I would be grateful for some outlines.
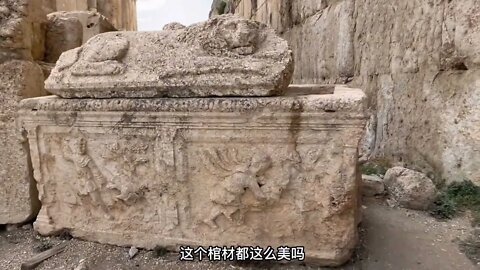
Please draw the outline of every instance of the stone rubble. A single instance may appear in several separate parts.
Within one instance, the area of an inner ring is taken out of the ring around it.
[[[401,167],[395,167],[388,170],[384,177],[384,182],[389,194],[395,203],[397,203],[399,206],[415,210],[424,210],[428,209],[436,198],[437,190],[432,180],[422,173]]]
[[[364,196],[371,197],[379,195],[383,195],[385,192],[385,186],[382,178],[376,175],[362,175],[362,193]]]

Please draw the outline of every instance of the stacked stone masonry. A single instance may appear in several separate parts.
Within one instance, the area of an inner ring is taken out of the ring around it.
[[[402,165],[425,172],[437,182],[470,179],[480,185],[480,99],[480,17],[480,0],[452,1],[437,0],[427,1],[420,0],[404,1],[378,0],[367,1],[353,0],[254,0],[237,1],[236,13],[272,25],[282,37],[288,40],[292,47],[297,65],[294,75],[294,83],[344,83],[365,89],[372,115],[367,136],[362,147],[364,158],[385,158]]]
[[[63,8],[56,1],[48,0],[0,0],[0,142],[4,145],[0,149],[0,158],[4,161],[0,166],[0,224],[22,223],[35,217],[39,206],[36,189],[32,176],[32,169],[30,163],[28,144],[21,130],[16,129],[15,116],[21,99],[42,96],[47,94],[44,89],[44,80],[49,74],[59,56],[65,51],[80,46],[93,36],[100,33],[115,30],[108,20],[93,9],[83,8],[79,11],[52,13]],[[112,3],[98,1],[99,5],[108,6],[110,11],[109,17],[115,19],[118,25],[126,24],[126,28],[134,29],[136,24],[136,16],[128,15],[118,11],[117,5],[126,5],[133,9],[136,1]],[[79,4],[83,1],[64,1]]]
[[[121,30],[133,31],[137,30],[136,0],[74,0],[76,1],[68,0],[43,0],[45,8],[51,12],[58,11],[90,11],[97,12],[103,15],[116,29]]]

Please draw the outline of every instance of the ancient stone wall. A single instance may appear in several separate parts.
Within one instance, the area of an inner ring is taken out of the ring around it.
[[[0,160],[0,218],[0,224],[24,222],[36,214],[39,206],[38,200],[35,195],[36,191],[29,164],[29,153],[27,144],[21,133],[16,127],[15,118],[19,100],[24,98],[35,97],[45,94],[43,87],[43,77],[41,69],[33,60],[38,58],[43,52],[37,45],[42,42],[40,16],[35,3],[24,0],[0,0],[0,145]]]
[[[32,176],[28,146],[22,132],[16,128],[15,118],[18,104],[23,98],[37,97],[48,94],[44,89],[44,79],[48,76],[53,65],[64,51],[80,46],[90,38],[99,33],[116,30],[103,15],[93,9],[89,10],[90,6],[102,4],[106,15],[113,19],[116,24],[129,29],[136,29],[136,18],[134,10],[135,1],[69,1],[37,0],[0,0],[0,142],[3,146],[0,150],[0,218],[0,224],[19,223],[24,222],[35,216],[38,210],[38,204],[37,193]],[[66,12],[53,12],[57,10],[81,10]]]
[[[365,147],[372,157],[383,157],[428,173],[438,181],[457,181],[468,178],[480,185],[480,168],[478,164],[480,157],[480,68],[480,0],[454,1],[435,0],[427,1],[417,0],[399,1],[377,0],[362,1],[358,0],[241,0],[237,5],[236,12],[250,18],[269,23],[275,27],[280,34],[288,40],[294,51],[296,66],[294,83],[348,83],[366,90],[371,108],[374,113]]]
[[[137,30],[136,7],[136,0],[79,0],[75,1],[69,0],[49,0],[55,2],[55,4],[49,4],[57,11],[96,11],[106,17],[108,21],[112,23],[115,28],[119,30],[125,30],[132,31]]]

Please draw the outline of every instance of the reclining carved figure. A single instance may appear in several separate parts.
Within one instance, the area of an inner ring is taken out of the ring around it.
[[[48,91],[65,98],[85,97],[98,98],[125,97],[157,97],[230,96],[265,96],[281,94],[290,82],[293,71],[293,60],[287,42],[276,35],[274,31],[263,24],[233,15],[224,15],[214,17],[205,22],[185,27],[177,23],[167,25],[162,32],[113,32],[97,35],[81,47],[64,53],[61,57],[46,84]]]

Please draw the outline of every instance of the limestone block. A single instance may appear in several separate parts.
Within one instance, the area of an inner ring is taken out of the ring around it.
[[[284,91],[290,82],[293,71],[292,54],[286,41],[276,36],[274,31],[263,24],[231,15],[221,15],[213,18],[206,22],[182,28],[157,32],[114,32],[97,35],[80,48],[64,53],[46,83],[47,90],[64,98],[85,97],[105,98],[118,97],[160,97],[227,96],[266,96],[280,94]]]
[[[18,102],[23,98],[35,97],[44,94],[43,87],[43,77],[41,69],[34,63],[26,61],[13,60],[0,64],[0,158],[2,161],[0,163],[0,224],[11,224],[24,222],[33,217],[38,212],[39,204],[35,194],[36,190],[29,163],[29,154],[28,145],[22,135],[21,131],[16,128],[15,121],[15,116],[18,106]]]
[[[363,152],[366,157],[379,157],[404,164],[428,174],[434,180],[451,182],[469,179],[480,185],[480,167],[478,161],[480,157],[479,125],[480,57],[480,5],[478,0],[450,1],[422,1],[418,0],[404,1],[378,0],[361,1],[343,0],[328,1],[322,0],[282,0],[287,7],[270,14],[263,14],[268,10],[272,11],[272,1],[242,0],[236,13],[249,17],[256,12],[255,18],[274,26],[278,20],[294,20],[291,24],[282,24],[282,35],[289,43],[294,53],[296,66],[293,78],[294,83],[328,83],[353,80],[350,85],[364,89],[368,97],[369,105],[374,113],[364,140]],[[256,10],[263,2],[270,7]]]
[[[60,16],[66,18],[75,18],[79,20],[82,25],[83,31],[82,44],[86,43],[89,39],[101,33],[113,31],[117,31],[116,30],[111,23],[107,21],[106,17],[101,14],[97,12],[89,11],[73,11],[69,12],[56,12],[57,16]]]
[[[433,202],[437,193],[436,188],[431,179],[428,178],[425,174],[401,167],[394,167],[387,171],[384,177],[384,182],[389,194],[400,206],[417,210],[427,210]]]
[[[31,59],[31,55],[30,51],[31,47],[31,42],[30,38],[31,28],[27,18],[28,16],[28,2],[25,0],[18,1],[8,0],[0,0],[0,63],[12,59]]]
[[[68,0],[52,0],[56,2],[56,10],[61,11],[87,11],[89,8],[89,0],[78,0],[74,1]]]
[[[480,19],[480,6],[478,0],[468,0],[445,3],[446,7],[442,37],[442,59],[443,68],[449,69],[453,68],[460,69],[471,69],[480,67],[480,49],[478,45],[480,41],[480,25],[478,22]]]
[[[230,13],[234,13],[235,11],[235,6],[232,0],[214,0],[212,3],[210,12],[209,13],[209,17]]]
[[[112,24],[116,29],[124,31],[137,31],[137,21],[136,0],[97,0],[95,1],[89,0],[95,4],[89,6],[96,6],[96,10],[107,18]]]
[[[206,246],[210,245],[297,246],[305,246],[307,259],[322,265],[338,265],[347,261],[357,242],[358,193],[357,146],[365,124],[364,103],[365,96],[360,90],[337,87],[333,94],[316,94],[311,91],[301,91],[278,97],[113,99],[64,99],[57,97],[47,97],[24,100],[19,116],[29,140],[33,165],[42,207],[34,226],[37,231],[45,235],[66,229],[76,237],[98,242],[152,249],[158,245],[174,248],[180,245]]]
[[[63,52],[82,46],[83,36],[83,27],[78,17],[74,17],[64,16],[64,12],[56,12],[48,15],[48,23],[46,37],[46,50],[45,61],[51,63],[55,63]]]
[[[385,191],[385,187],[382,178],[376,175],[362,175],[362,194],[365,196],[370,197],[384,194]]]
[[[432,102],[438,110],[440,126],[437,139],[439,142],[439,148],[443,150],[434,158],[439,159],[439,167],[443,168],[443,175],[448,182],[460,181],[468,179],[480,186],[480,167],[478,164],[480,157],[480,70],[476,69],[463,72],[453,71],[443,73],[438,76],[433,85],[437,94],[431,98]]]
[[[282,37],[288,40],[294,52],[295,63],[303,63],[300,65],[296,65],[294,76],[294,83],[321,83],[326,82],[333,83],[346,81],[342,78],[354,77],[354,60],[353,33],[355,29],[354,16],[354,1],[349,0],[347,1],[339,1],[324,9],[319,9],[325,4],[324,1],[316,1],[317,5],[295,2],[293,5],[298,16],[293,19],[301,21],[285,31]],[[317,12],[313,13],[315,9]]]

